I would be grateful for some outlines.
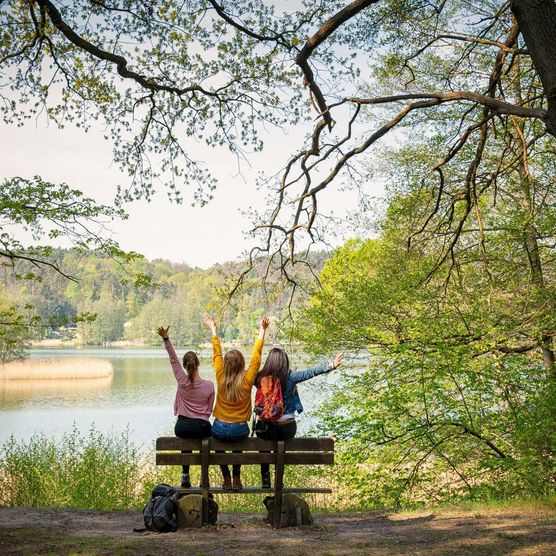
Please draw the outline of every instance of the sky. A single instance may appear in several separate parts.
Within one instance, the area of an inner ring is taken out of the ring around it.
[[[220,164],[217,168],[220,184],[214,200],[205,208],[191,206],[189,202],[179,205],[170,202],[161,187],[151,202],[141,201],[126,204],[125,209],[129,216],[128,220],[112,222],[109,226],[113,237],[123,249],[138,251],[150,259],[163,258],[196,266],[206,267],[218,261],[230,260],[238,256],[245,247],[242,231],[248,227],[248,223],[238,211],[255,200],[253,189],[250,184],[232,176],[232,167],[227,168]],[[127,184],[128,179],[112,162],[112,145],[94,130],[87,133],[69,126],[62,130],[40,123],[36,125],[28,124],[24,128],[0,127],[1,178],[16,176],[31,177],[36,174],[51,182],[64,182],[103,204],[111,204],[116,192],[116,184]]]
[[[170,201],[162,185],[150,202],[144,200],[126,204],[124,208],[129,215],[128,220],[111,222],[109,226],[112,237],[124,250],[140,252],[149,259],[161,258],[198,267],[206,268],[218,262],[237,260],[256,243],[245,235],[252,227],[251,217],[244,213],[254,208],[260,211],[266,208],[267,192],[256,189],[256,181],[261,172],[271,176],[283,169],[291,154],[302,148],[304,135],[312,130],[313,121],[303,127],[287,131],[270,127],[260,131],[265,144],[262,153],[249,153],[239,175],[237,159],[225,148],[214,149],[199,143],[194,144],[196,160],[198,153],[218,182],[214,197],[206,206],[191,206],[192,195],[179,205]],[[106,140],[99,124],[86,133],[68,123],[62,131],[44,116],[27,121],[23,127],[9,126],[0,121],[0,181],[17,176],[27,178],[39,175],[46,181],[57,183],[64,182],[101,204],[112,204],[118,183],[125,187],[130,179],[113,163],[112,144]],[[356,192],[342,189],[338,180],[318,195],[319,212],[330,213],[343,220],[358,209],[358,196]],[[13,229],[8,231],[25,244],[34,243],[29,235]],[[365,184],[368,194],[380,195],[382,183]],[[345,237],[345,233],[334,240],[338,245]]]
[[[254,242],[244,234],[252,227],[250,217],[242,213],[250,208],[265,208],[266,192],[256,189],[255,182],[260,172],[274,173],[282,168],[291,153],[297,151],[302,144],[302,133],[293,130],[289,134],[275,128],[267,134],[264,152],[248,155],[248,162],[243,162],[239,176],[236,158],[224,149],[217,150],[207,147],[201,153],[219,182],[213,200],[203,207],[191,205],[191,198],[178,205],[170,201],[161,186],[151,202],[141,201],[129,203],[124,207],[130,216],[127,220],[110,223],[111,235],[123,249],[140,252],[149,259],[161,258],[203,268],[222,262],[238,259]],[[40,119],[19,128],[0,124],[0,179],[18,176],[29,178],[38,174],[46,181],[66,183],[103,204],[112,204],[118,182],[125,185],[129,179],[112,163],[112,144],[105,140],[100,129],[86,132],[68,125],[62,130]],[[319,198],[319,209],[332,210],[339,217],[353,211],[357,205],[357,195],[333,187]],[[23,234],[18,235],[25,242],[28,238]]]

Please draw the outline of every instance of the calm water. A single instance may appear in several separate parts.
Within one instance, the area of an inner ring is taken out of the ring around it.
[[[72,358],[85,358],[90,357],[106,359],[112,363],[114,371],[112,378],[98,379],[27,381],[0,381],[0,445],[13,435],[19,440],[26,440],[36,433],[44,433],[51,438],[59,438],[74,427],[86,435],[93,423],[97,430],[118,434],[129,428],[131,439],[139,446],[151,449],[157,436],[173,434],[174,421],[173,410],[176,383],[164,349],[111,348],[107,349],[50,349],[32,349],[31,357],[37,359]],[[328,387],[338,375],[332,375],[318,377],[299,386],[300,395],[303,402],[305,411],[298,421],[300,433],[306,432],[314,422],[312,412],[329,391]],[[215,380],[209,352],[199,353],[201,361],[200,375],[204,378]],[[293,356],[292,363],[300,368],[315,361]],[[184,349],[177,349],[178,355],[183,354]]]

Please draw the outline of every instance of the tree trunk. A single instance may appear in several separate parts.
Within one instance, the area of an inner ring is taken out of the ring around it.
[[[534,224],[534,203],[532,197],[532,178],[528,162],[527,146],[524,133],[524,125],[521,119],[513,117],[513,121],[517,132],[513,142],[519,164],[518,168],[521,191],[520,201],[525,215],[525,222],[523,232],[523,243],[528,259],[531,275],[531,281],[538,291],[546,293],[546,287],[542,263],[540,255],[537,234]],[[540,345],[542,352],[544,365],[548,370],[552,378],[556,378],[556,360],[552,334],[548,332],[541,332]],[[517,103],[522,104],[523,102],[520,80],[520,68],[519,57],[517,57],[514,66],[515,77],[514,88]],[[552,0],[551,1],[556,8],[556,3]]]
[[[548,112],[547,131],[556,137],[556,2],[552,0],[511,0],[511,8],[518,23],[527,48],[541,81],[548,100]]]

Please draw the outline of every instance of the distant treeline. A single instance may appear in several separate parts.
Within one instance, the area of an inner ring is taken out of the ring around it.
[[[291,290],[281,286],[278,280],[263,280],[267,262],[261,259],[248,274],[242,287],[230,302],[228,295],[240,274],[248,267],[245,261],[217,264],[206,270],[159,259],[151,261],[140,258],[124,264],[96,252],[82,252],[72,249],[57,249],[52,252],[51,261],[78,280],[72,281],[53,269],[38,269],[27,263],[18,265],[19,279],[10,267],[2,267],[0,271],[0,292],[4,305],[15,305],[23,321],[28,324],[33,338],[73,338],[84,344],[101,344],[121,340],[135,341],[147,344],[156,344],[158,339],[154,332],[158,325],[170,325],[172,337],[176,344],[193,345],[206,340],[207,334],[201,320],[202,313],[211,311],[220,321],[221,333],[226,340],[248,341],[252,338],[261,314],[268,313],[280,321],[288,312]],[[133,276],[144,275],[152,280],[155,286],[137,286]],[[323,253],[312,254],[312,264],[319,270],[327,256]],[[309,281],[309,272],[306,266],[300,265],[298,280]]]

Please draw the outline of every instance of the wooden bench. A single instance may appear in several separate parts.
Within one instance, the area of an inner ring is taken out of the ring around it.
[[[257,493],[274,494],[272,525],[277,528],[281,526],[282,503],[284,494],[295,493],[332,493],[330,488],[299,487],[285,487],[283,483],[284,469],[285,465],[295,465],[334,464],[334,438],[295,438],[284,441],[270,441],[257,438],[250,438],[237,442],[223,442],[211,437],[203,440],[191,439],[183,439],[175,437],[163,437],[156,440],[156,465],[201,465],[201,487],[179,488],[180,492],[189,494],[194,493],[202,495],[202,525],[208,524],[209,494],[244,494]],[[221,486],[209,486],[209,466],[224,464],[259,465],[263,463],[275,465],[273,488],[252,487],[246,486],[239,490],[225,489]],[[233,451],[241,450],[241,453],[229,453]],[[218,451],[225,451],[228,453],[215,453]],[[188,450],[194,453],[181,453]]]

